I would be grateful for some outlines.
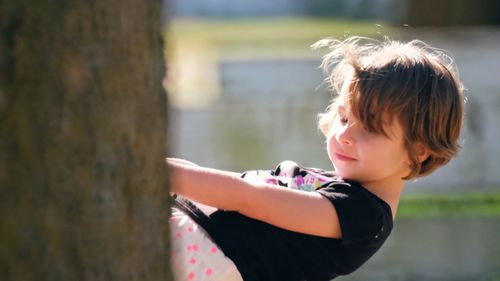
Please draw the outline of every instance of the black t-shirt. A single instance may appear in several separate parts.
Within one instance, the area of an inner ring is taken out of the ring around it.
[[[293,166],[291,170],[288,162],[282,162],[275,171],[270,171],[270,176],[277,176],[279,184],[293,188],[304,186],[305,190],[312,188],[311,192],[317,192],[326,197],[334,206],[338,215],[342,233],[342,239],[326,238],[289,231],[245,216],[233,211],[219,210],[207,216],[187,200],[179,197],[174,203],[191,216],[193,220],[203,227],[228,258],[234,262],[245,281],[283,280],[288,281],[324,281],[353,272],[365,262],[380,248],[391,232],[393,224],[391,210],[388,204],[355,182],[342,180],[333,173],[320,170]],[[311,177],[321,177],[321,185],[311,180]],[[283,166],[288,166],[287,170],[292,172],[283,177]]]

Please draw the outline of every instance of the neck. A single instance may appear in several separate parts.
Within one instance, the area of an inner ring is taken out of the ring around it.
[[[404,188],[405,180],[399,179],[394,181],[388,182],[365,182],[361,183],[365,188],[378,197],[388,203],[392,210],[393,218],[396,216],[397,209],[399,202],[401,194]]]

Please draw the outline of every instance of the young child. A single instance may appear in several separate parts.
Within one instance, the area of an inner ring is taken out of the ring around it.
[[[329,39],[320,41],[312,47],[329,47],[329,52],[324,58],[322,64],[337,95],[325,112],[319,116],[319,128],[326,137],[326,149],[335,171],[328,172],[320,169],[306,168],[290,161],[281,162],[275,170],[250,171],[242,174],[201,167],[181,159],[167,159],[171,182],[171,192],[177,194],[170,223],[172,235],[172,264],[177,280],[287,280],[328,280],[355,271],[378,250],[390,234],[405,181],[427,175],[450,161],[458,152],[464,97],[461,83],[449,57],[420,41],[404,43],[387,40],[383,42],[354,37],[341,41]]]

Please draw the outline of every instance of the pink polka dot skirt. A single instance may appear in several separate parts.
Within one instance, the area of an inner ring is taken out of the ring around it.
[[[172,210],[172,215],[169,221],[171,236],[171,260],[175,281],[202,281],[206,280],[219,281],[244,281],[233,262],[225,256],[218,246],[213,242],[204,229],[189,218],[185,213],[174,207]]]

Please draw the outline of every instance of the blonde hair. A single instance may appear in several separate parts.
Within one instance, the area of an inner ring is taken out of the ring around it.
[[[323,57],[322,66],[329,75],[328,80],[337,96],[324,113],[319,115],[318,126],[325,136],[336,117],[336,105],[341,98],[349,108],[350,112],[359,120],[368,131],[387,135],[383,121],[387,118],[391,121],[395,119],[402,125],[404,132],[404,140],[411,162],[410,173],[403,179],[409,179],[429,174],[439,167],[449,162],[458,152],[460,148],[459,141],[464,103],[463,88],[452,60],[444,51],[434,48],[419,40],[404,43],[387,39],[380,41],[367,38],[352,37],[345,40],[325,39],[313,44],[313,48],[327,47],[330,52]],[[417,155],[419,145],[427,148],[430,156],[422,162]],[[344,86],[347,90],[341,91]]]

